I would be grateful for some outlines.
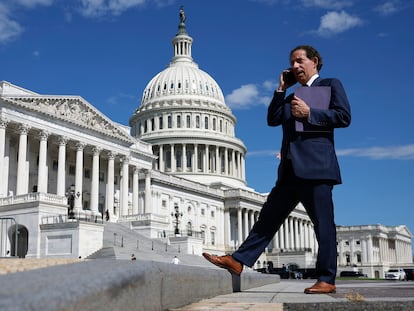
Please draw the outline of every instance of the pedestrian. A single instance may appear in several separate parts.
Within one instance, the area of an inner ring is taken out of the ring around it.
[[[137,259],[134,254],[131,254],[131,260],[136,260]]]
[[[332,197],[333,186],[342,183],[339,166],[334,147],[334,128],[349,127],[351,119],[351,109],[342,83],[336,78],[321,79],[319,72],[322,67],[322,58],[317,50],[307,45],[302,45],[293,49],[290,54],[290,68],[281,72],[279,76],[279,86],[275,91],[267,111],[267,122],[269,126],[282,126],[283,133],[277,182],[267,197],[257,220],[246,239],[232,255],[218,256],[203,253],[204,257],[212,263],[239,276],[244,265],[252,267],[261,254],[271,241],[285,220],[299,202],[303,204],[314,226],[315,234],[319,245],[316,264],[317,282],[303,292],[308,294],[329,293],[336,292],[335,280],[337,268],[336,226],[334,222],[334,209]],[[298,82],[313,94],[310,99],[321,94],[323,89],[330,91],[326,108],[317,108],[293,93],[286,96],[286,90]],[[311,130],[302,130],[296,127],[298,121],[304,127]],[[317,88],[324,85],[329,88]]]
[[[174,257],[171,262],[172,263],[177,265],[181,262],[180,261],[177,256],[174,256]]]

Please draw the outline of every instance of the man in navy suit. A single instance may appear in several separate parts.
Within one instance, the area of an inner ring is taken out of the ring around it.
[[[314,225],[315,234],[319,245],[316,266],[318,281],[312,286],[304,290],[306,294],[332,293],[336,291],[335,280],[337,269],[336,227],[334,220],[334,208],[332,198],[333,186],[342,182],[338,163],[334,147],[334,128],[348,127],[351,120],[350,106],[344,89],[338,78],[323,79],[319,77],[319,72],[322,66],[322,58],[316,49],[310,46],[302,45],[293,49],[290,54],[290,60],[291,68],[282,72],[279,77],[279,85],[268,108],[267,122],[269,126],[277,126],[282,125],[283,135],[281,153],[281,159],[278,171],[278,179],[262,208],[258,219],[244,242],[232,255],[218,256],[203,253],[204,257],[212,263],[237,275],[241,273],[244,265],[252,267],[261,254],[271,241],[285,220],[298,203],[302,203]],[[297,83],[308,87],[326,86],[330,87],[331,95],[328,109],[319,109],[310,107],[305,101],[293,94],[286,96],[286,89]],[[312,131],[297,131],[295,127],[295,121],[301,121],[312,127]],[[294,80],[288,79],[289,71],[293,74]]]

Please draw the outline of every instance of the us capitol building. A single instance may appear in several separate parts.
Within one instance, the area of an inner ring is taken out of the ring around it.
[[[103,247],[102,237],[106,222],[120,223],[150,239],[167,239],[185,244],[185,252],[199,255],[204,251],[218,254],[230,253],[241,244],[256,220],[267,195],[255,191],[246,184],[245,167],[246,146],[235,135],[236,118],[226,104],[221,88],[209,74],[199,68],[192,58],[192,39],[187,32],[184,12],[181,8],[178,32],[172,40],[173,56],[167,67],[152,78],[144,89],[140,104],[129,120],[129,127],[114,122],[80,96],[42,95],[5,81],[0,81],[0,257],[11,256],[42,258],[47,257],[86,257]],[[392,266],[409,265],[412,261],[411,241],[412,235],[406,226],[389,227],[380,225],[364,226],[338,227],[338,258],[339,270],[357,266],[371,276],[382,273]],[[301,267],[313,267],[316,259],[317,245],[312,224],[302,205],[298,205],[284,223],[255,266],[260,269],[266,261],[272,261],[275,267],[294,262]]]

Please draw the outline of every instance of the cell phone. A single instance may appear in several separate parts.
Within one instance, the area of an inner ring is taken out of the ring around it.
[[[291,69],[287,69],[287,71],[284,71],[283,74],[283,79],[286,84],[291,85],[295,84],[297,81],[294,75],[294,74]]]

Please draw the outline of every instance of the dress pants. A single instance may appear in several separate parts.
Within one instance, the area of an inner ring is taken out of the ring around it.
[[[246,239],[238,249],[232,254],[233,258],[247,266],[252,267],[261,254],[272,240],[275,234],[293,209],[294,209],[300,201],[304,206],[310,218],[314,225],[314,229],[319,246],[316,265],[316,271],[319,281],[335,284],[335,280],[337,268],[336,227],[334,220],[334,211],[332,197],[333,184],[328,181],[302,179],[295,176],[289,160],[288,160],[284,169],[283,177],[278,181],[270,193],[260,212],[258,220],[254,225]],[[290,234],[294,234],[291,230]]]

